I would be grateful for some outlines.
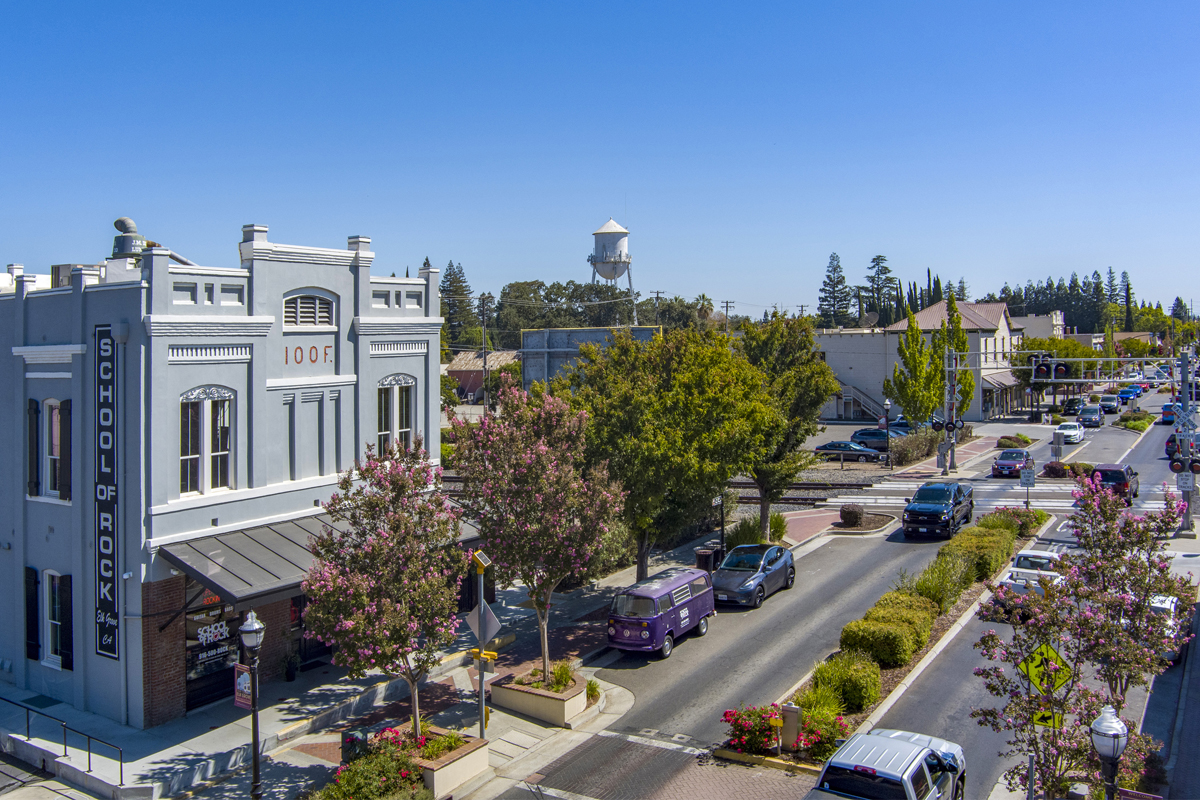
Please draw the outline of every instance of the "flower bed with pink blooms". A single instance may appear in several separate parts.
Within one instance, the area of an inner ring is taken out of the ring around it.
[[[386,728],[368,739],[355,758],[338,768],[333,780],[323,788],[307,795],[306,800],[427,800],[446,795],[488,767],[488,742],[425,723],[422,736],[414,737],[408,723],[395,728]]]
[[[773,755],[783,728],[772,726],[771,720],[782,720],[782,711],[778,703],[767,706],[744,706],[724,711],[723,721],[731,727],[726,747],[735,752],[750,755]],[[824,762],[837,748],[836,741],[848,735],[849,727],[841,715],[801,712],[799,734],[795,742],[784,744],[783,757],[816,763]]]

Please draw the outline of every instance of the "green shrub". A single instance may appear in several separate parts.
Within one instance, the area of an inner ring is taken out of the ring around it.
[[[864,709],[878,700],[881,690],[880,666],[866,653],[844,650],[814,668],[812,681],[814,688],[831,689],[836,692],[848,710],[856,712]],[[895,613],[919,616],[916,612],[891,611]]]
[[[573,679],[572,671],[570,663],[566,660],[561,660],[556,662],[552,665],[550,677],[550,684],[547,688],[551,691],[560,693],[566,690],[570,685]]]
[[[840,638],[840,646],[842,650],[862,650],[883,667],[896,667],[908,664],[917,648],[915,635],[910,626],[864,620],[851,621],[842,630]]]
[[[1013,449],[1022,448],[1025,444],[1018,439],[1010,437],[1002,437],[997,440],[997,449]]]
[[[1015,537],[1011,531],[999,528],[976,528],[963,530],[952,540],[941,548],[939,556],[961,556],[975,566],[974,580],[988,580],[1012,557],[1015,541]]]
[[[455,448],[455,444],[442,440],[440,443],[440,451],[441,465],[443,469],[449,468],[452,464],[452,460]]]
[[[799,735],[795,744],[796,748],[814,760],[821,762],[825,761],[837,751],[839,740],[845,739],[849,733],[849,727],[841,715],[832,715],[821,712],[801,713]]]
[[[1100,394],[1090,394],[1088,398],[1088,403],[1094,404],[1099,403],[1100,399]]]
[[[839,716],[845,713],[845,703],[839,690],[829,682],[822,685],[810,684],[804,691],[798,690],[792,697],[792,702],[806,712],[812,714],[820,714],[832,716]]]
[[[890,591],[881,596],[875,603],[874,608],[880,609],[887,608],[897,608],[917,611],[932,617],[938,616],[939,612],[937,605],[927,598],[912,593],[899,591]]]
[[[586,686],[586,694],[588,703],[594,703],[599,700],[601,693],[601,688],[597,680],[593,679],[588,679]]]
[[[978,528],[1000,529],[1010,531],[1015,534],[1018,534],[1022,526],[1021,521],[1009,515],[994,512],[977,518],[975,524]]]
[[[1123,423],[1124,428],[1138,432],[1144,432],[1152,423],[1148,420],[1137,420]]]
[[[1094,469],[1094,465],[1086,462],[1071,462],[1068,466],[1073,477],[1079,477],[1090,476]]]
[[[935,431],[930,428],[925,428],[914,431],[906,436],[891,441],[891,456],[895,465],[903,466],[918,462],[936,453],[937,445],[945,437],[942,433]]]
[[[856,527],[861,526],[865,512],[864,507],[860,504],[851,503],[840,506],[840,519],[843,525],[850,527]]]
[[[753,517],[742,517],[726,534],[726,545],[728,549],[743,545],[763,544],[757,515]]]
[[[429,760],[435,760],[465,744],[465,738],[459,731],[449,730],[446,734],[427,738],[425,743],[418,751],[420,757]]]
[[[917,649],[923,648],[928,642],[934,620],[928,615],[911,609],[889,608],[873,608],[868,610],[863,618],[869,621],[905,625],[910,627],[916,640]]]
[[[422,795],[419,790],[423,790],[421,770],[404,750],[398,747],[377,747],[373,752],[355,760],[340,768],[334,780],[314,795],[315,800],[382,800],[393,796],[404,797],[433,797],[428,793]]]
[[[1026,509],[1015,507],[999,507],[989,514],[977,519],[977,525],[984,527],[997,527],[1000,520],[1009,520],[1017,525],[1018,537],[1027,538],[1033,535],[1051,517],[1048,513],[1039,509]]]
[[[1070,473],[1070,469],[1068,465],[1063,462],[1051,461],[1044,464],[1042,475],[1047,478],[1066,478]]]
[[[946,613],[956,604],[963,591],[974,582],[976,568],[974,560],[956,552],[944,553],[939,550],[939,555],[918,577],[915,583],[916,593],[938,605],[940,613]],[[927,642],[928,633],[924,636]]]

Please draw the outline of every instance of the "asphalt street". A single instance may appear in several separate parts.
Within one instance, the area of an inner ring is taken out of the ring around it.
[[[881,720],[880,727],[909,729],[937,735],[956,742],[964,747],[969,763],[967,797],[987,797],[995,783],[1014,760],[996,757],[1006,748],[1005,736],[979,726],[970,716],[971,709],[993,705],[997,701],[988,695],[981,680],[973,676],[973,669],[987,663],[973,647],[983,633],[998,625],[972,619],[939,656],[935,664],[918,678],[912,686]],[[1172,427],[1155,425],[1123,460],[1140,473],[1143,489],[1134,511],[1155,504],[1153,488],[1172,478],[1162,446]],[[1092,431],[1083,452],[1069,460],[1087,460],[1092,463],[1117,462],[1134,441],[1133,435],[1118,429],[1106,428]],[[1059,512],[1057,523],[1032,547],[1060,551],[1071,549],[1074,542],[1066,522],[1066,514]],[[1178,686],[1178,673],[1182,668],[1177,666],[1165,678],[1162,697],[1174,696],[1167,684]]]
[[[668,660],[637,654],[625,654],[597,676],[627,688],[637,697],[634,706],[621,721],[618,730],[700,746],[722,741],[727,731],[720,714],[741,704],[760,705],[776,701],[819,661],[837,649],[842,626],[863,614],[890,586],[900,568],[919,572],[935,555],[940,542],[907,542],[895,534],[888,537],[835,537],[796,562],[797,582],[793,590],[776,592],[759,610],[722,608],[705,638],[690,635],[680,642]]]

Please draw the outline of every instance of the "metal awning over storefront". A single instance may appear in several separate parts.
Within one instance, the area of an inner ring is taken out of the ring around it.
[[[309,547],[309,536],[323,532],[325,526],[344,532],[348,527],[345,523],[332,521],[327,513],[199,538],[160,547],[158,552],[172,564],[240,611],[259,605],[292,597],[301,593],[301,585],[314,560]]]
[[[1002,371],[983,375],[983,380],[993,388],[1002,389],[1014,387],[1019,385],[1019,380],[1015,377],[1011,371]]]

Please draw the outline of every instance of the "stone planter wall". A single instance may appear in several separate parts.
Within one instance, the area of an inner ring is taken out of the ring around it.
[[[496,705],[557,726],[564,727],[566,722],[584,711],[587,706],[586,681],[580,674],[573,674],[574,685],[561,694],[516,684],[511,676],[492,683],[490,687],[492,702]]]
[[[433,793],[435,798],[444,798],[463,785],[489,768],[489,741],[463,734],[466,741],[464,745],[436,760],[429,760],[414,756],[415,763],[420,766],[425,787]],[[423,730],[427,736],[438,736],[448,733],[446,729],[431,725],[425,725]]]

